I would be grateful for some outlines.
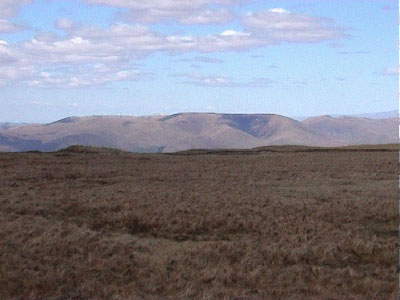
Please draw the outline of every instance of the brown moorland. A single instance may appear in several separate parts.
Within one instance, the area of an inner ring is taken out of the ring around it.
[[[53,153],[0,153],[0,299],[219,299],[233,300],[312,299],[397,299],[398,199],[398,145],[380,145],[339,148],[270,147],[241,151],[190,151],[172,154],[135,154],[101,148],[73,147]]]

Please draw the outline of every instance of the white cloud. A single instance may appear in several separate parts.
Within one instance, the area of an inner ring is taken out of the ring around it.
[[[179,74],[175,77],[183,77],[187,79],[188,80],[183,82],[186,83],[194,85],[210,87],[227,87],[237,85],[233,82],[232,78],[224,76],[214,76],[212,75],[206,76],[199,74],[185,74],[179,75]]]
[[[320,18],[284,12],[280,9],[248,14],[242,18],[244,29],[227,29],[205,35],[167,35],[156,32],[143,25],[115,24],[106,29],[89,26],[83,27],[67,19],[60,19],[54,24],[66,34],[60,36],[50,33],[40,33],[31,40],[11,45],[0,41],[0,84],[23,82],[35,86],[47,87],[100,85],[115,81],[128,80],[138,80],[143,73],[132,66],[132,61],[160,51],[171,54],[192,53],[210,53],[234,51],[246,51],[253,48],[273,45],[282,42],[314,42],[339,39],[344,36],[343,31],[334,26],[333,22]],[[189,78],[191,82],[209,86],[267,86],[270,82],[257,79],[246,83],[235,83],[229,78],[221,76],[200,76]],[[147,9],[157,2],[164,9],[171,8],[172,3],[188,10],[191,6],[188,1],[136,1],[127,1],[130,9]],[[201,8],[209,3],[231,5],[233,0],[196,0],[194,6]],[[192,62],[217,63],[221,61],[197,55]],[[123,5],[126,1],[108,0],[91,0],[92,3]]]
[[[21,47],[25,54],[30,57],[32,61],[40,64],[59,63],[74,64],[78,63],[101,62],[113,62],[121,60],[121,52],[118,47],[105,42],[95,42],[79,36],[73,36],[65,39],[50,41],[35,38],[28,42],[23,43]]]
[[[226,86],[231,85],[233,84],[230,77],[223,77],[215,76],[213,77],[203,77],[195,78],[197,83],[204,86]]]
[[[243,18],[243,22],[245,30],[255,35],[260,39],[270,43],[289,42],[303,43],[318,42],[337,39],[345,37],[344,29],[337,27],[331,19],[310,16],[308,15],[291,13],[280,9],[272,9],[272,10],[246,14]]]
[[[20,6],[28,4],[32,2],[32,0],[1,0],[0,3],[0,18],[9,18],[15,16]]]
[[[147,10],[139,10],[141,11],[132,10],[128,13],[122,15],[123,19],[128,20],[135,22],[148,23],[155,23],[163,21],[177,21],[183,24],[219,24],[226,23],[232,19],[232,13],[226,9],[210,10],[209,9],[203,10],[170,10],[150,9]]]
[[[229,0],[193,0],[189,1],[183,0],[153,0],[149,1],[137,0],[86,0],[87,3],[108,5],[140,10],[157,8],[167,10],[178,10],[196,8],[201,8],[208,5],[227,5],[236,3],[239,1]]]
[[[0,0],[0,33],[10,33],[18,31],[22,28],[21,27],[8,21],[7,19],[15,16],[20,6],[31,3],[33,1],[31,0]]]
[[[266,43],[263,41],[254,37],[250,34],[246,33],[238,32],[231,30],[226,30],[219,34],[215,34],[197,38],[196,47],[198,51],[211,53],[212,52],[237,51],[242,51],[261,46]]]
[[[165,51],[173,54],[196,51],[203,52],[212,52],[244,50],[253,46],[257,46],[263,44],[263,42],[252,38],[250,34],[236,32],[231,30],[225,31],[220,34],[211,34],[204,36],[180,35],[163,35],[152,31],[145,26],[139,25],[114,24],[108,29],[101,29],[92,27],[78,28],[66,31],[70,34],[65,38],[55,38],[47,35],[43,36],[38,36],[28,42],[23,43],[22,46],[26,52],[37,57],[42,57],[43,61],[57,63],[78,63],[84,61],[114,61],[127,60],[142,57],[156,51]]]
[[[140,71],[127,69],[119,69],[111,70],[107,67],[104,69],[97,69],[93,67],[82,72],[74,70],[72,72],[62,73],[41,72],[32,79],[27,81],[28,85],[37,87],[56,88],[90,87],[102,85],[116,81],[133,81],[141,79],[142,75]]]
[[[219,24],[226,23],[232,19],[232,13],[225,9],[221,9],[214,11],[210,10],[206,10],[199,12],[193,13],[190,15],[186,15],[188,16],[183,15],[180,19],[182,24]]]
[[[226,7],[242,2],[237,0],[193,0],[189,1],[183,0],[154,0],[150,1],[134,0],[127,1],[123,0],[83,0],[87,3],[105,5],[130,9],[128,13],[124,15],[125,18],[136,22],[149,23],[154,23],[162,21],[176,21],[185,24],[200,24],[225,23],[232,19],[232,14]]]
[[[75,37],[65,41],[56,41],[51,43],[41,42],[35,39],[28,44],[24,44],[19,48],[14,48],[4,41],[0,41],[0,85],[23,83],[31,86],[51,88],[96,86],[105,84],[116,81],[136,81],[147,77],[149,73],[143,72],[135,68],[130,66],[130,64],[123,61],[117,56],[113,58],[102,53],[99,57],[94,54],[89,54],[92,48],[89,42],[79,37]],[[47,54],[44,56],[35,55],[38,53]],[[82,53],[80,53],[80,46],[82,46]],[[64,51],[60,50],[65,47]],[[39,49],[35,48],[37,45]]]
[[[16,82],[30,77],[34,72],[34,68],[27,60],[23,58],[24,55],[20,52],[18,50],[14,49],[5,41],[0,40],[0,86],[12,82]]]
[[[248,33],[240,32],[232,30],[226,30],[221,33],[221,36],[227,36],[225,37],[232,36],[243,36],[241,37],[246,36],[250,36],[250,34]]]
[[[67,30],[72,30],[74,28],[75,24],[69,19],[65,18],[61,18],[57,20],[55,25],[58,29]]]
[[[288,11],[282,8],[272,8],[268,10],[269,12],[274,13],[279,13],[283,14],[285,13],[289,13]]]
[[[19,26],[9,22],[9,21],[2,19],[0,19],[0,33],[10,33],[15,32],[19,30],[20,30],[20,28]]]

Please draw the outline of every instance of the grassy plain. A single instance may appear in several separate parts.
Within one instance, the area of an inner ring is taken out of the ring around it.
[[[330,149],[299,147],[270,147],[247,151],[191,151],[174,154],[132,154],[109,149],[74,147],[54,153],[0,153],[0,299],[147,299],[225,299],[229,300],[316,299],[342,300],[351,299],[397,299],[398,203],[398,145],[384,145]]]

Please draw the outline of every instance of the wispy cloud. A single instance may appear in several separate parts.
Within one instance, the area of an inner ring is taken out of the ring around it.
[[[110,67],[105,65],[100,64],[93,67],[95,68],[84,69],[80,72],[76,70],[72,70],[72,72],[66,72],[60,73],[56,70],[42,71],[33,78],[26,81],[31,86],[53,88],[63,88],[86,87],[90,87],[102,85],[116,81],[137,81],[142,79],[147,75],[138,70],[132,69],[121,70],[121,68],[110,69]]]
[[[173,77],[182,78],[187,79],[181,83],[188,84],[205,87],[232,87],[230,88],[239,87],[249,87],[260,88],[269,87],[277,82],[267,78],[253,78],[247,82],[240,82],[236,81],[231,77],[228,76],[214,75],[190,74],[182,73],[184,74],[174,74],[170,76]]]
[[[198,63],[217,64],[223,63],[223,60],[216,58],[201,56],[197,56],[192,58],[179,59],[175,59],[174,62],[187,62]]]
[[[44,101],[33,100],[29,100],[27,101],[23,101],[15,103],[15,105],[20,106],[24,106],[29,105],[29,106],[48,107],[52,107],[71,108],[75,108],[79,107],[79,104],[75,102],[70,102],[59,104],[61,103],[56,103]]]
[[[280,8],[270,9],[270,10],[246,14],[243,18],[243,22],[245,30],[251,33],[266,44],[270,44],[283,42],[304,43],[309,43],[333,40],[346,37],[345,29],[339,27],[334,24],[333,20],[327,18],[315,17],[309,15],[293,13]]]
[[[19,31],[22,27],[8,21],[3,19],[0,19],[0,33],[10,33]]]
[[[127,1],[125,0],[85,0],[85,2],[92,4],[98,4],[126,8],[130,11],[122,16],[124,20],[131,20],[135,22],[146,23],[155,23],[165,21],[176,21],[185,24],[219,24],[228,22],[232,18],[232,14],[228,8],[233,5],[239,3],[239,1],[233,0],[194,0],[190,1],[174,0],[154,0],[150,1],[134,0]]]
[[[380,74],[386,76],[397,76],[399,75],[399,71],[398,67],[394,67],[392,68],[386,68],[381,70]]]
[[[337,52],[337,54],[342,55],[360,55],[369,54],[369,52],[367,51],[341,51]]]
[[[334,42],[327,44],[332,48],[336,49],[337,48],[343,48],[345,45],[343,43],[339,42]]]
[[[0,3],[0,18],[9,18],[15,16],[19,8],[23,5],[25,5],[30,3],[34,0],[1,0]]]
[[[71,30],[75,28],[76,27],[76,23],[75,25],[74,22],[67,18],[59,18],[56,22],[55,24],[56,28],[63,30]]]
[[[22,26],[20,26],[9,21],[8,19],[15,16],[16,15],[19,8],[23,5],[24,5],[28,4],[32,2],[32,0],[1,0],[0,3],[0,33],[12,33],[18,31],[22,29]]]
[[[228,22],[233,18],[232,14],[229,10],[225,9],[213,10],[203,10],[199,11],[193,10],[188,11],[186,10],[179,11],[171,10],[159,10],[144,10],[140,11],[132,10],[128,13],[124,14],[120,14],[121,19],[127,21],[137,22],[144,23],[153,23],[169,21],[178,21],[183,24],[195,24],[199,25],[204,24],[223,24]]]
[[[387,11],[397,11],[397,8],[393,6],[389,5],[384,5],[383,7],[382,5],[382,10]]]
[[[258,78],[252,78],[252,80],[244,84],[244,86],[251,87],[259,87],[257,88],[269,87],[277,83],[273,80],[268,78],[260,77],[256,77]]]
[[[195,74],[181,73],[177,73],[175,74],[171,74],[170,77],[179,78],[184,78],[184,81],[182,83],[200,86],[209,87],[231,87],[236,85],[236,83],[234,83],[232,78],[227,76],[209,75]]]

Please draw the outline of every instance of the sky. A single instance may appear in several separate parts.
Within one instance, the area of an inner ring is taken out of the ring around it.
[[[250,113],[275,113],[287,116],[309,116],[331,114],[356,114],[396,110],[398,106],[398,7],[397,0],[149,0],[0,0],[0,122],[50,122],[69,116],[110,115],[163,115],[183,112]]]

